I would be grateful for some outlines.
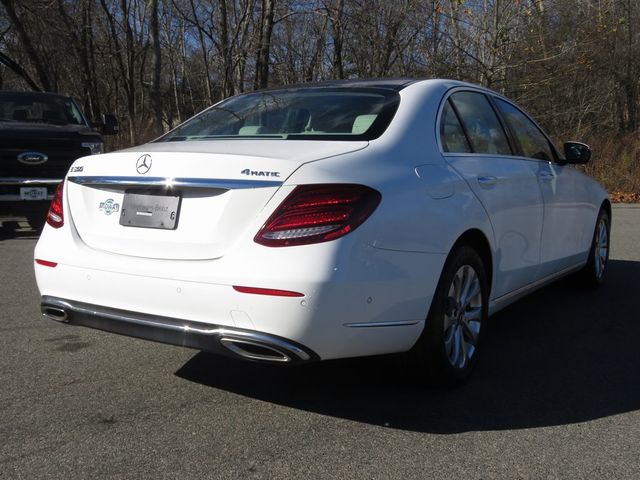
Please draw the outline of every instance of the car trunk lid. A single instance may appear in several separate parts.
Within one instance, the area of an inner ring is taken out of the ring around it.
[[[92,248],[119,254],[161,259],[213,259],[222,257],[239,237],[252,225],[269,200],[288,177],[303,163],[354,151],[365,147],[367,142],[253,141],[223,142],[174,142],[148,144],[137,148],[100,156],[86,157],[77,161],[69,172],[67,187],[68,203],[74,226],[84,243]]]

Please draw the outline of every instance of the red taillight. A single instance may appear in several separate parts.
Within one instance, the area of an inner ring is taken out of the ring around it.
[[[338,238],[352,231],[364,222],[375,210],[381,199],[380,193],[366,186],[351,184],[323,184],[319,185],[298,185],[270,217],[255,237],[253,241],[266,246],[275,247],[301,245],[324,242]]]
[[[237,286],[233,286],[234,290],[242,293],[262,295],[278,296],[289,297],[301,297],[305,295],[302,293],[291,291],[274,289],[251,287]]]
[[[64,224],[63,201],[63,181],[57,188],[49,210],[47,215],[46,222],[54,228],[61,228]]]

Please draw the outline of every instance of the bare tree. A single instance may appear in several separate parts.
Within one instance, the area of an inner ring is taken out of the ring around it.
[[[640,125],[640,2],[627,0],[313,0],[0,0],[0,85],[4,88],[60,90],[76,95],[93,118],[106,111],[118,113],[126,134],[109,140],[115,148],[150,139],[212,103],[246,89],[317,80],[383,76],[450,77],[490,86],[519,101],[557,137],[572,136],[603,145],[610,172],[616,172],[617,158],[634,158],[635,150],[622,151],[623,145],[640,146],[637,136]],[[624,138],[618,143],[608,139]]]
[[[161,99],[161,88],[162,56],[160,40],[159,18],[158,5],[158,0],[148,0],[148,8],[150,16],[151,35],[153,43],[153,55],[154,59],[153,76],[153,80],[151,94],[152,103],[154,114],[154,127],[156,135],[163,132],[163,111]]]
[[[264,88],[268,86],[269,70],[269,58],[271,46],[271,40],[274,22],[275,6],[276,0],[262,0],[261,5],[261,13],[259,27],[259,41],[256,56],[255,79],[254,88]]]
[[[49,91],[54,88],[54,84],[46,67],[45,62],[40,53],[36,50],[31,37],[28,33],[24,21],[24,10],[19,11],[19,5],[13,0],[0,0],[8,16],[20,39],[23,48],[30,59],[33,66],[37,73],[40,82],[43,89]]]

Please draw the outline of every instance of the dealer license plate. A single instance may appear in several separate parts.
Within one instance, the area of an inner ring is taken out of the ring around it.
[[[165,229],[174,230],[177,226],[181,197],[178,193],[172,195],[160,194],[135,193],[127,191],[124,196],[119,223],[123,226],[148,228]]]
[[[21,200],[47,200],[47,187],[20,187],[20,194]]]

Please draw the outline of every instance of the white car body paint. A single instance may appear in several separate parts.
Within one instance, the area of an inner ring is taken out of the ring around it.
[[[217,140],[152,143],[118,152],[78,159],[73,167],[83,167],[82,174],[70,173],[64,183],[64,227],[45,227],[35,251],[35,258],[57,263],[56,268],[35,264],[35,273],[41,295],[144,315],[179,319],[225,328],[239,328],[288,339],[313,351],[321,360],[408,351],[420,337],[443,266],[453,246],[464,233],[476,229],[487,239],[492,257],[491,311],[498,310],[522,294],[585,263],[598,210],[607,197],[602,187],[570,167],[519,157],[488,157],[474,154],[443,154],[437,129],[443,99],[453,88],[495,93],[456,81],[430,80],[413,83],[400,90],[400,106],[384,134],[368,142],[358,141]],[[255,243],[254,235],[297,184],[350,183],[366,185],[382,193],[382,201],[372,215],[356,230],[338,239],[318,244],[272,248]],[[100,205],[107,201],[122,208],[125,190],[117,186],[95,186],[79,184],[71,176],[154,179],[169,183],[183,179],[238,183],[228,190],[189,190],[182,198],[178,228],[172,231],[119,226],[119,214],[100,211]],[[232,288],[238,285],[301,292],[302,298],[243,294]],[[136,160],[146,153],[153,158],[150,171],[142,175],[136,172]],[[496,178],[496,184],[485,189],[477,180],[483,176]],[[549,170],[554,178],[541,183],[536,174]],[[245,169],[266,174],[252,177],[242,173]]]

